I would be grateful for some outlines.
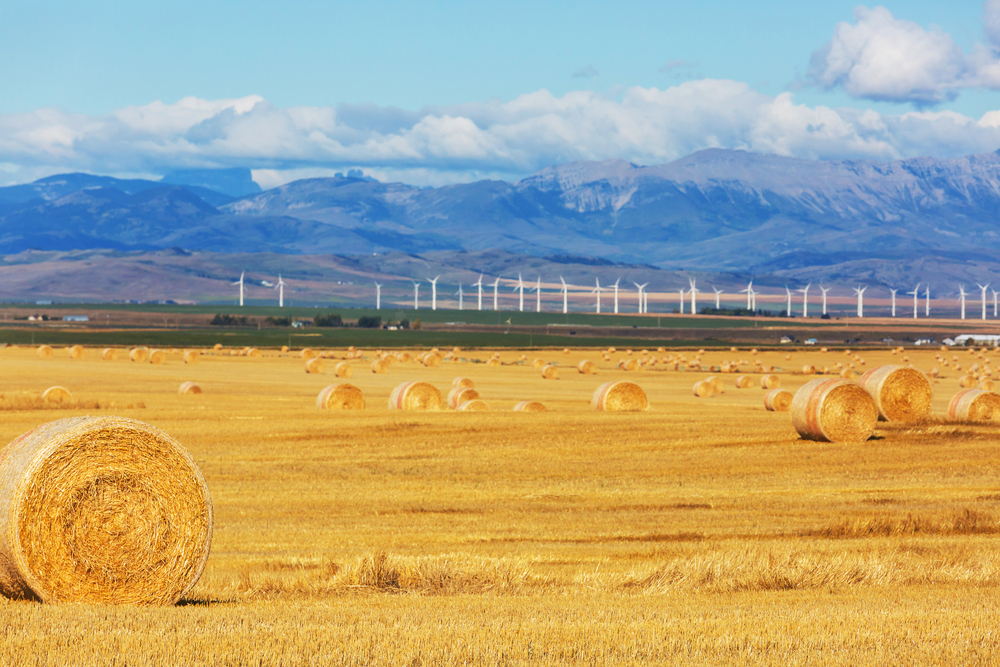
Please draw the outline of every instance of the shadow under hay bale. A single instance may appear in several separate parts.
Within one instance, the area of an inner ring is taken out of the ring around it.
[[[517,403],[512,410],[522,412],[542,412],[546,411],[545,405],[537,401],[526,400]]]
[[[443,409],[443,402],[439,390],[431,384],[424,382],[404,382],[393,389],[388,402],[389,409],[412,410],[426,410],[435,411]]]
[[[861,376],[859,382],[873,398],[879,414],[879,419],[883,421],[913,421],[925,419],[931,412],[932,390],[930,382],[923,373],[910,367],[895,365],[886,365],[869,370]]]
[[[175,439],[145,423],[119,417],[74,417],[44,424],[9,444],[0,465],[0,592],[11,598],[67,603],[154,605],[173,604],[192,588],[201,575],[209,553],[212,533],[212,505],[207,485],[193,460]]]
[[[364,409],[366,404],[363,392],[356,386],[346,383],[336,383],[326,387],[317,395],[316,406],[321,409],[342,410],[357,410]]]
[[[860,384],[843,379],[817,379],[806,383],[795,393],[790,409],[793,425],[803,439],[833,442],[863,442],[872,435],[879,416],[874,400]]]
[[[179,387],[178,392],[179,395],[187,395],[202,394],[202,389],[198,384],[192,381],[183,382]]]
[[[626,381],[612,381],[602,385],[594,392],[591,403],[593,409],[601,411],[616,412],[634,412],[647,410],[649,406],[645,392],[637,384]]]

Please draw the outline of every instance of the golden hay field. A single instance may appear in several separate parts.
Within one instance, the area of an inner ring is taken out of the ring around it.
[[[117,414],[149,422],[183,442],[208,480],[215,506],[214,544],[204,577],[182,604],[171,608],[128,608],[0,602],[5,618],[0,664],[242,665],[827,664],[989,664],[1000,658],[994,603],[1000,602],[1000,424],[948,423],[943,414],[969,364],[1000,363],[1000,354],[958,352],[962,372],[933,360],[938,349],[905,352],[919,369],[941,368],[934,386],[934,418],[918,425],[881,424],[865,445],[800,441],[787,413],[766,413],[757,372],[753,389],[736,389],[736,373],[723,374],[724,394],[695,398],[691,386],[711,372],[665,370],[663,364],[633,372],[616,370],[624,350],[604,362],[595,350],[522,352],[502,351],[499,369],[470,361],[487,359],[492,352],[470,351],[435,368],[396,362],[386,374],[371,373],[372,351],[350,364],[367,401],[366,411],[319,411],[314,403],[321,388],[338,381],[328,360],[324,374],[306,374],[299,354],[265,351],[258,359],[204,351],[198,365],[187,365],[172,351],[162,365],[103,359],[96,348],[74,361],[62,347],[44,361],[32,349],[0,348],[0,441],[5,443],[46,421],[79,414]],[[865,366],[842,351],[782,350],[752,355],[743,348],[706,351],[703,366],[755,359],[779,368],[782,386],[793,391],[811,378],[792,371],[854,362],[859,371],[902,358],[887,351],[861,351]],[[446,395],[455,376],[471,377],[492,412],[391,412],[385,406],[392,388],[406,380],[430,381]],[[594,413],[588,404],[595,388],[612,379],[632,379],[646,390],[652,410],[632,414]],[[62,385],[74,393],[74,408],[48,406],[37,398],[51,385]],[[544,402],[549,413],[514,413],[510,408],[526,398]],[[544,380],[534,358],[560,365],[559,380]],[[580,375],[574,367],[584,357],[597,363],[596,375]],[[191,379],[204,393],[179,397],[178,386]]]

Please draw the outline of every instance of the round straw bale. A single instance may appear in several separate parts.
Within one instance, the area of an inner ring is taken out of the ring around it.
[[[860,384],[842,379],[821,379],[806,382],[795,394],[790,408],[793,424],[798,433],[805,439],[833,442],[861,442],[870,438],[878,419],[878,412],[874,400]]]
[[[155,349],[150,351],[149,356],[149,363],[156,365],[160,365],[164,363],[166,359],[166,354],[164,350],[159,349]]]
[[[988,378],[984,378],[984,379],[980,381],[978,388],[983,391],[991,392],[995,392],[996,388],[996,383],[992,380]]]
[[[742,389],[748,389],[752,387],[754,383],[752,377],[747,375],[742,375],[737,377],[735,384],[737,388]]]
[[[772,374],[767,374],[762,376],[760,384],[762,389],[769,389],[767,390],[778,388],[780,385],[780,380],[779,376]]]
[[[545,360],[544,360],[540,358],[535,358],[532,362],[532,366],[535,368],[541,368],[545,366],[546,364]]]
[[[443,405],[441,394],[437,388],[427,382],[404,382],[396,387],[389,396],[389,409],[416,410],[441,410]]]
[[[637,371],[640,367],[636,359],[622,359],[619,364],[619,369],[626,371]]]
[[[767,392],[764,397],[764,403],[766,410],[777,412],[785,412],[789,411],[793,398],[793,394],[787,390],[779,388],[774,388]]]
[[[117,349],[111,348],[105,348],[102,352],[102,359],[108,361],[113,361],[117,359],[118,353]]]
[[[631,349],[626,349],[626,351],[625,351],[627,356],[631,356],[633,354],[633,350]]]
[[[212,531],[212,505],[207,486],[195,463],[176,440],[149,425],[130,419],[111,417],[76,417],[47,423],[11,442],[0,463],[0,590],[7,597],[67,603],[151,605],[176,603],[199,580],[209,553]]]
[[[50,346],[46,345],[41,345],[37,348],[36,353],[40,359],[48,359],[53,357],[53,350]]]
[[[972,420],[995,421],[1000,420],[1000,394],[974,389],[967,389],[957,392],[949,403],[948,412],[948,418],[954,420]]]
[[[693,387],[694,395],[700,398],[710,397],[715,394],[715,390],[711,382],[703,380],[696,382]]]
[[[149,350],[144,347],[137,347],[130,350],[129,356],[131,361],[141,363],[146,361],[148,357]]]
[[[473,388],[475,383],[470,379],[465,377],[457,377],[453,379],[452,384],[453,387],[464,387]]]
[[[192,381],[188,381],[181,384],[178,390],[179,395],[196,394],[201,394],[202,391],[199,385]]]
[[[756,348],[752,348],[750,351],[752,355],[758,355],[759,353],[758,349]]]
[[[451,389],[447,397],[447,403],[450,408],[454,409],[463,402],[479,398],[480,396],[476,390],[470,387],[456,387]]]
[[[300,355],[302,359],[307,360],[314,358],[316,356],[316,352],[311,348],[308,347],[301,350]]]
[[[386,374],[388,371],[388,365],[385,361],[378,359],[371,361],[371,371],[376,374]]]
[[[214,343],[213,349],[216,351],[220,351],[223,349],[223,345],[220,343],[216,343],[215,345]]]
[[[461,411],[489,411],[490,409],[489,405],[484,401],[480,399],[475,399],[466,401],[457,406],[456,410]]]
[[[286,345],[282,345],[280,349],[281,352],[284,353],[288,353],[289,351],[289,347]]]
[[[72,394],[65,388],[61,386],[52,386],[45,390],[42,395],[42,399],[47,402],[56,403],[62,403],[72,399]]]
[[[618,350],[614,347],[609,347],[607,350],[608,353],[613,354]]]
[[[334,367],[334,373],[336,377],[345,378],[350,378],[353,374],[353,369],[349,363],[343,362],[339,362]]]
[[[522,401],[516,404],[513,409],[515,411],[541,412],[542,411],[546,411],[545,405],[540,402],[527,400],[526,401]]]
[[[921,371],[906,366],[886,365],[869,370],[860,377],[859,382],[874,399],[881,421],[911,421],[924,419],[930,414],[932,395],[931,383]]]
[[[412,355],[406,351],[397,353],[397,359],[401,362],[407,362],[412,361]]]
[[[711,384],[714,393],[721,394],[724,390],[724,384],[721,378],[717,376],[710,376],[704,380]]]
[[[316,406],[320,409],[365,409],[365,400],[362,391],[356,386],[346,383],[337,383],[326,386],[317,396]]]
[[[839,374],[841,378],[850,380],[854,378],[855,374],[853,370],[849,368],[845,368]]]
[[[306,361],[304,365],[305,374],[322,374],[324,371],[325,363],[323,359],[318,357],[314,357]]]
[[[542,368],[541,375],[543,379],[558,379],[559,376],[558,369],[554,364],[549,364]]]
[[[977,385],[976,380],[972,375],[967,375],[962,377],[959,384],[963,388],[973,388]]]
[[[564,348],[563,351],[564,354],[570,354],[571,352],[570,348]]]
[[[594,392],[591,404],[594,409],[602,411],[629,412],[648,410],[649,406],[645,392],[637,384],[626,381],[612,381],[602,385]]]
[[[815,366],[806,364],[802,368],[802,373],[806,375],[811,375],[816,373],[816,369]]]
[[[258,358],[262,356],[262,351],[255,347],[247,349],[246,356],[254,358]]]
[[[442,360],[441,356],[435,352],[424,354],[422,362],[425,366],[430,367],[435,367],[439,366]]]
[[[588,360],[581,360],[577,366],[577,369],[580,374],[594,374],[596,371],[596,365],[592,362]]]
[[[185,364],[194,365],[198,364],[200,360],[200,352],[196,350],[185,350],[183,354],[183,360]]]
[[[486,366],[491,367],[499,367],[502,365],[500,359],[493,357],[486,361]]]
[[[83,347],[79,345],[74,345],[68,348],[68,354],[70,358],[75,360],[83,358],[85,351]]]

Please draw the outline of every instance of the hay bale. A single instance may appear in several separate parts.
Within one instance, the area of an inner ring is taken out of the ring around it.
[[[465,377],[457,377],[453,379],[452,384],[453,387],[464,387],[473,388],[475,383],[470,379]]]
[[[306,361],[304,365],[305,374],[322,374],[324,371],[325,364],[324,360],[318,357],[314,357]]]
[[[484,401],[480,399],[474,399],[472,400],[466,401],[457,406],[456,410],[461,411],[490,411],[489,405]]]
[[[213,347],[214,350],[216,351],[220,351],[223,349],[223,345],[220,343],[216,343]]]
[[[754,383],[753,378],[747,375],[740,375],[736,380],[735,384],[738,389],[748,389],[752,387]]]
[[[802,373],[805,375],[812,375],[816,373],[816,369],[815,366],[806,364],[802,368]]]
[[[438,367],[442,361],[442,357],[435,352],[430,352],[423,355],[421,360],[423,364],[428,367]]]
[[[633,359],[622,359],[618,365],[620,370],[629,371],[636,371],[640,369],[640,366],[637,360]]]
[[[183,361],[185,364],[194,365],[198,364],[200,360],[200,352],[196,350],[185,350],[183,353]]]
[[[845,368],[839,373],[840,377],[844,379],[851,380],[855,377],[855,372],[849,368]]]
[[[145,362],[147,360],[149,351],[146,347],[137,347],[130,350],[129,357],[131,361],[139,363]]]
[[[161,365],[165,362],[166,358],[166,351],[159,349],[155,349],[149,352],[149,363],[156,365]]]
[[[869,370],[860,377],[859,382],[873,398],[879,414],[879,419],[883,421],[912,421],[924,419],[930,414],[932,395],[931,384],[925,375],[918,370],[909,367],[896,365],[886,365]]]
[[[41,345],[37,348],[36,353],[38,357],[44,359],[48,359],[52,358],[54,353],[52,348],[47,345]]]
[[[558,369],[554,364],[549,364],[543,367],[542,370],[541,375],[543,379],[558,379],[559,376]]]
[[[721,378],[717,376],[710,376],[704,380],[709,383],[713,389],[713,393],[722,394],[724,389],[724,384]]]
[[[779,376],[772,374],[766,374],[761,377],[760,385],[762,389],[771,390],[780,387],[780,380]]]
[[[806,382],[795,394],[790,408],[793,424],[797,432],[805,439],[832,442],[861,442],[870,438],[878,419],[878,411],[873,398],[860,384],[842,379],[821,379]]]
[[[85,351],[83,347],[79,345],[73,345],[67,349],[69,357],[75,360],[82,359],[85,353]]]
[[[526,400],[527,401],[522,401],[516,404],[513,409],[515,411],[540,412],[546,411],[546,407],[541,402]]]
[[[500,360],[498,358],[494,357],[487,360],[485,365],[488,367],[499,367],[502,365]]]
[[[779,388],[773,388],[764,397],[764,405],[767,411],[780,412],[785,412],[789,411],[791,404],[793,400],[793,396],[791,392],[787,390]]]
[[[971,375],[967,375],[961,378],[959,383],[962,388],[974,388],[977,383],[976,378]]]
[[[545,366],[546,366],[546,361],[540,358],[535,358],[532,362],[532,366],[535,368],[541,368]]]
[[[991,392],[995,392],[996,388],[996,383],[992,380],[988,378],[985,378],[980,381],[978,388],[982,391]]]
[[[72,400],[72,395],[69,390],[61,386],[52,386],[45,390],[42,395],[43,401],[51,403],[62,403]]]
[[[334,367],[334,376],[341,378],[350,378],[353,374],[353,369],[351,365],[345,362],[339,362]]]
[[[114,361],[118,358],[118,353],[116,349],[112,348],[105,348],[102,352],[102,359],[106,361]]]
[[[370,366],[373,373],[378,374],[386,374],[388,371],[388,365],[385,361],[378,359],[372,361]]]
[[[47,423],[11,442],[0,461],[0,591],[7,597],[66,603],[150,605],[174,604],[197,583],[209,554],[212,532],[212,503],[205,481],[192,459],[175,439],[145,423],[119,417],[76,417]]]
[[[258,358],[262,356],[262,351],[255,347],[251,347],[246,352],[246,356],[253,358]]]
[[[199,385],[192,381],[188,381],[183,383],[179,386],[178,393],[180,395],[201,394],[202,390]]]
[[[592,408],[600,411],[631,412],[648,410],[649,404],[645,392],[637,384],[626,381],[612,381],[602,385],[594,392],[591,403]]]
[[[694,396],[701,398],[705,398],[710,397],[716,393],[714,387],[711,382],[704,380],[695,383],[693,387]]]
[[[282,345],[280,349],[281,353],[288,353],[289,351],[289,347],[286,345]]]
[[[362,391],[356,386],[346,383],[337,383],[326,386],[317,396],[316,405],[318,409],[334,409],[347,410],[364,409],[366,404]]]
[[[588,375],[596,373],[596,365],[592,362],[588,360],[581,360],[577,365],[577,369],[580,374],[584,374]]]
[[[414,410],[430,410],[435,411],[443,409],[443,402],[439,390],[431,384],[424,382],[404,382],[393,389],[388,402],[389,409]]]
[[[480,398],[479,394],[475,389],[468,387],[456,387],[449,391],[447,398],[447,403],[450,408],[454,409],[463,402]]]
[[[412,360],[412,356],[410,353],[403,351],[405,352],[400,352],[396,353],[397,360],[401,362],[408,362]]]
[[[300,357],[304,360],[308,360],[313,358],[317,356],[315,351],[311,348],[306,348],[302,349],[300,353]]]
[[[570,348],[564,348],[563,351],[564,354],[570,354],[571,352]]]
[[[967,389],[958,392],[950,401],[948,409],[948,418],[954,420],[1000,421],[1000,394],[974,389]]]

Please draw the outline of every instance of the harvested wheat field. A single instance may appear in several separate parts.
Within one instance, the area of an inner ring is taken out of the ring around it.
[[[388,374],[359,373],[350,380],[365,397],[362,410],[321,410],[316,399],[333,374],[306,374],[299,351],[262,350],[259,359],[203,349],[195,368],[171,350],[157,366],[92,355],[41,359],[33,348],[0,348],[0,396],[37,397],[51,385],[67,386],[81,402],[50,405],[38,399],[0,400],[0,441],[7,443],[44,423],[68,417],[113,415],[143,421],[175,439],[192,456],[212,496],[212,547],[201,578],[175,607],[65,605],[0,599],[7,629],[0,641],[2,664],[126,664],[294,665],[988,664],[1000,658],[995,618],[1000,586],[1000,422],[948,420],[946,411],[966,372],[945,367],[932,379],[931,416],[908,422],[877,422],[868,442],[832,443],[800,439],[789,413],[766,411],[757,362],[793,394],[809,380],[839,377],[838,350],[705,350],[697,370],[684,370],[694,351],[659,352],[667,361],[639,372],[618,370],[616,361],[595,361],[597,376],[566,372],[554,383],[521,357],[555,356],[552,350],[502,350],[499,367],[486,365],[494,351],[465,350],[435,367],[401,359]],[[456,375],[470,379],[491,410],[389,410],[389,395],[400,382],[427,382],[446,396]],[[648,397],[648,411],[612,412],[591,409],[597,387],[619,381],[635,382]],[[739,359],[736,372],[753,378],[752,386],[701,399],[691,392],[695,382]],[[600,350],[580,349],[558,357],[567,369],[602,357]],[[932,350],[911,350],[908,362],[923,372],[940,365]],[[898,361],[888,350],[864,350],[869,368]],[[196,397],[178,395],[178,385],[193,379],[212,390]],[[544,404],[546,411],[514,411],[526,398]],[[1000,363],[993,351],[967,361]],[[802,374],[806,366],[832,369],[828,375]]]

